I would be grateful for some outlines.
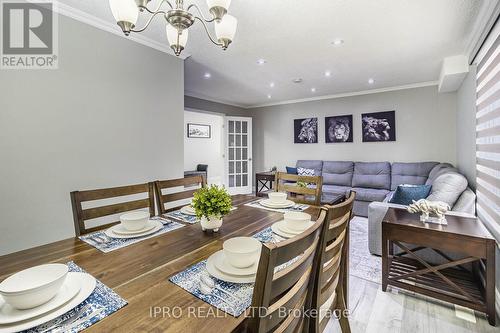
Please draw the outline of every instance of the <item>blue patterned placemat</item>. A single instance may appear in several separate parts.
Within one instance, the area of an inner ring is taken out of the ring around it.
[[[150,219],[159,220],[163,224],[163,228],[152,234],[141,237],[133,238],[120,239],[116,238],[111,238],[105,235],[104,230],[88,234],[87,235],[79,236],[79,239],[94,247],[102,252],[107,253],[136,243],[180,228],[185,226],[184,225],[161,217],[154,217]]]
[[[89,314],[98,309],[103,309],[99,314],[80,324],[71,330],[64,330],[65,333],[69,332],[74,333],[79,332],[89,327],[97,322],[119,310],[127,304],[127,302],[112,290],[100,281],[96,279],[96,287],[89,297],[73,309],[63,315],[48,322],[22,332],[31,333],[40,333],[55,325],[60,323],[77,312],[85,306],[90,305],[90,307],[85,314]],[[71,261],[67,263],[70,272],[79,272],[86,273],[83,269]]]
[[[310,205],[302,204],[295,204],[294,206],[287,208],[272,208],[266,207],[260,204],[261,201],[266,199],[262,199],[255,201],[245,204],[245,206],[253,207],[271,211],[284,213],[290,211],[303,211],[310,207],[308,206]]]
[[[176,210],[176,211],[169,212],[165,214],[164,215],[173,219],[179,220],[186,223],[190,224],[194,224],[200,221],[199,220],[196,216],[195,216],[182,213],[180,210]]]
[[[226,282],[212,277],[218,287],[236,297],[228,297],[224,292],[214,289],[211,295],[205,295],[199,290],[200,278],[204,275],[210,276],[206,268],[207,259],[191,266],[185,270],[171,277],[169,280],[173,283],[184,289],[198,298],[227,313],[236,317],[240,316],[251,304],[253,293],[253,283],[246,283],[242,284]],[[264,243],[269,242],[278,242],[284,240],[273,233],[271,227],[267,227],[252,236]],[[296,261],[300,257],[297,257],[284,264],[276,267],[275,271],[281,270]]]

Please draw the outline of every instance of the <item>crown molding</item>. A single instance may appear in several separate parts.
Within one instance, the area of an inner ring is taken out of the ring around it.
[[[212,102],[216,103],[223,104],[244,109],[248,109],[250,107],[239,104],[231,102],[224,101],[214,98],[205,96],[205,95],[189,91],[185,91],[184,95],[187,96]]]
[[[417,88],[431,86],[437,86],[439,82],[437,81],[426,81],[428,82],[423,82],[411,84],[397,86],[368,90],[328,95],[319,96],[307,98],[283,101],[279,102],[262,104],[252,106],[244,107],[247,109],[280,105],[308,102],[330,99],[334,99],[339,98],[355,96],[371,94],[387,92]]]
[[[469,40],[466,44],[465,53],[469,58],[469,62],[473,60],[474,56],[478,51],[484,39],[494,23],[497,17],[500,13],[500,2],[497,0],[485,0],[483,4],[480,9],[475,22],[472,28]]]
[[[173,51],[165,44],[156,41],[141,34],[132,34],[128,37],[124,35],[117,25],[112,21],[106,21],[96,17],[95,16],[74,8],[59,1],[54,1],[58,4],[54,8],[57,13],[94,27],[101,30],[111,33],[118,36],[138,43],[165,53],[184,60],[190,56],[185,54],[178,57],[174,55]]]

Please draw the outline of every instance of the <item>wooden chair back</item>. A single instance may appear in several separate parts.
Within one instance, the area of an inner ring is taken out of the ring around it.
[[[169,180],[155,181],[154,185],[155,188],[157,204],[160,214],[164,214],[167,212],[177,208],[179,201],[191,198],[193,197],[195,192],[200,188],[206,186],[206,179],[201,175],[195,175],[182,178]],[[177,191],[171,192],[172,193],[163,194],[163,190],[172,189],[176,188],[181,188]],[[173,207],[166,208],[165,204],[169,204]],[[188,190],[184,188],[188,186]]]
[[[248,322],[247,331],[260,333],[269,332],[298,332],[307,329],[307,320],[302,316],[297,316],[296,312],[304,309],[310,300],[314,273],[313,264],[320,240],[320,235],[327,213],[326,209],[322,209],[316,223],[303,233],[291,239],[277,243],[269,243],[263,244],[254,290],[251,309],[266,309],[266,313],[251,313]],[[293,259],[292,263],[284,267],[277,268]]]
[[[312,308],[318,312],[318,315],[310,321],[310,331],[316,333],[323,332],[329,320],[334,314],[339,316],[341,327],[343,333],[350,332],[349,322],[343,312],[346,308],[348,264],[347,266],[348,255],[347,246],[349,232],[348,229],[349,223],[352,217],[352,210],[355,197],[355,192],[351,192],[347,200],[337,205],[331,206],[324,206],[328,211],[327,219],[323,227],[320,245],[318,251],[317,267],[318,271],[315,275],[314,290],[311,304]]]
[[[72,205],[75,231],[76,236],[92,232],[109,227],[120,222],[118,221],[102,224],[96,227],[86,228],[86,221],[125,212],[141,209],[148,208],[151,216],[155,216],[155,211],[153,183],[146,183],[134,185],[101,189],[70,192]],[[146,198],[98,206],[94,206],[90,208],[83,209],[83,203],[97,201],[97,200],[114,199],[118,200],[121,197],[140,194],[147,194]]]
[[[285,192],[290,194],[289,199],[298,203],[311,204],[317,206],[321,205],[322,177],[320,176],[306,176],[284,173],[286,172],[277,172],[275,178],[275,190],[278,192]],[[303,182],[309,185],[306,187],[298,186],[296,182]]]

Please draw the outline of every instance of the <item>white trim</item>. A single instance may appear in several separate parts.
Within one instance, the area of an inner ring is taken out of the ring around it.
[[[465,53],[469,58],[469,62],[474,55],[478,50],[482,42],[495,20],[497,16],[500,12],[500,3],[496,0],[486,0],[481,7],[471,33],[469,41],[466,45]]]
[[[496,312],[499,317],[500,317],[500,293],[499,289],[496,288],[495,291],[495,300]]]
[[[224,101],[214,98],[205,96],[205,95],[193,92],[187,91],[185,91],[183,95],[187,96],[208,101],[216,103],[223,104],[231,106],[240,108],[245,109],[249,108],[248,106],[244,106],[240,104],[229,102]]]
[[[279,102],[262,104],[246,107],[247,109],[252,108],[280,105],[307,102],[329,99],[347,97],[370,94],[387,92],[401,90],[423,87],[432,86],[436,86],[440,83],[437,81],[429,81],[425,82],[389,87],[369,90],[328,95],[292,100],[288,100]]]
[[[60,1],[57,1],[56,11],[60,14],[78,21],[87,24],[96,28],[116,35],[152,48],[183,60],[190,56],[186,54],[176,57],[173,52],[165,43],[161,43],[149,38],[142,34],[132,34],[128,37],[124,35],[120,29],[113,20],[115,19],[111,18],[109,22],[101,19],[65,4]]]

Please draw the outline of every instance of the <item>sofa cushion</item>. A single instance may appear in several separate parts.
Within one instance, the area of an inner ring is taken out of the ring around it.
[[[298,167],[297,170],[297,174],[300,176],[315,176],[316,171],[313,169]]]
[[[434,167],[430,172],[427,180],[425,184],[428,185],[432,185],[433,181],[441,174],[445,172],[452,171],[458,172],[451,164],[447,163],[441,163],[434,166]]]
[[[439,164],[438,162],[419,162],[417,163],[393,163],[391,170],[391,190],[396,190],[397,186],[403,184],[416,185],[420,185],[425,184],[428,178],[430,172],[435,166]]]
[[[389,203],[392,203],[404,205],[409,205],[413,203],[413,201],[417,201],[421,199],[425,199],[429,194],[431,190],[431,185],[414,185],[407,184],[403,185],[398,185],[396,191],[392,197],[389,201]]]
[[[351,186],[354,169],[354,163],[349,161],[324,161],[322,171],[323,180],[323,184],[345,186]]]
[[[427,200],[434,201],[441,201],[447,203],[451,207],[453,207],[455,203],[463,192],[466,190],[468,183],[466,178],[462,175],[458,173],[454,172],[449,172],[440,175],[435,179],[432,186],[431,194],[427,198]]]
[[[362,188],[357,187],[351,189],[356,192],[356,200],[361,201],[377,201],[382,202],[390,191],[385,189]]]
[[[298,174],[298,172],[297,168],[293,167],[286,166],[286,172],[289,174]]]
[[[384,189],[389,190],[391,183],[391,166],[389,162],[355,162],[354,167],[354,171],[352,183],[352,187],[359,187],[375,189]]]
[[[343,186],[333,185],[325,184],[327,185],[323,185],[322,189],[322,193],[329,194],[337,195],[340,194],[346,194],[351,191],[351,187],[347,186]]]
[[[298,160],[296,164],[297,169],[298,168],[300,167],[308,169],[314,169],[315,171],[315,175],[317,176],[321,176],[323,161],[319,160]]]

